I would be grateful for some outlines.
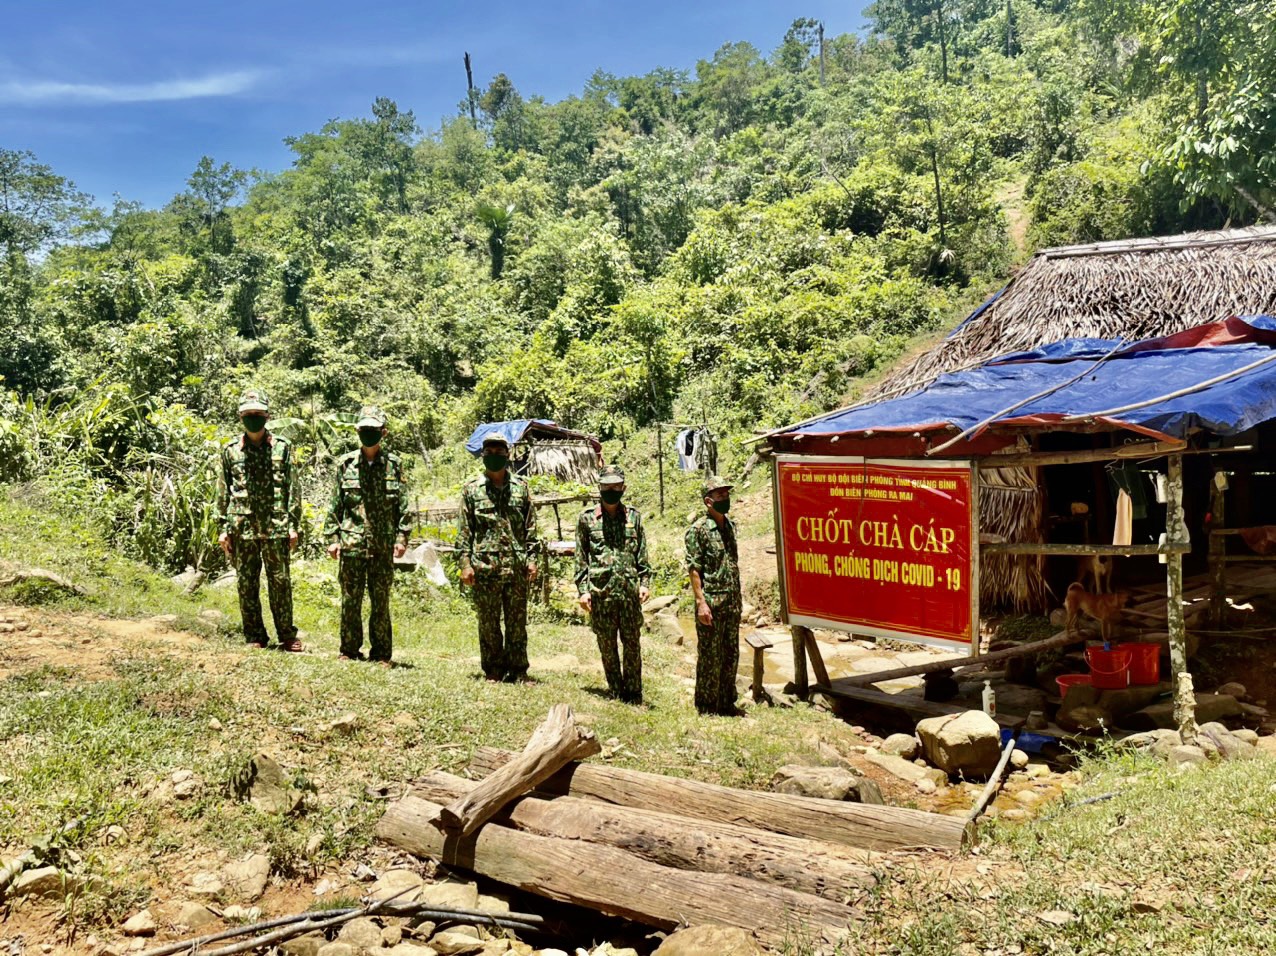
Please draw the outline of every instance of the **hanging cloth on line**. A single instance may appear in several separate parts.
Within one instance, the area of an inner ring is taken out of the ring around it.
[[[698,471],[697,454],[697,448],[699,433],[697,429],[683,429],[677,433],[674,442],[680,469],[684,471]]]
[[[1116,514],[1112,544],[1122,546],[1132,545],[1133,504],[1131,496],[1122,488],[1118,493],[1116,505]]]
[[[1114,494],[1122,492],[1130,498],[1131,516],[1133,520],[1142,520],[1148,516],[1148,480],[1146,474],[1133,462],[1112,463],[1105,468]]]

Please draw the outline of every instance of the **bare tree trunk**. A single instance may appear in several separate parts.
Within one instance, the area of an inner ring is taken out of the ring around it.
[[[473,128],[477,131],[476,104],[476,96],[472,76],[472,67],[470,53],[464,52],[464,61],[467,78],[467,100]]]

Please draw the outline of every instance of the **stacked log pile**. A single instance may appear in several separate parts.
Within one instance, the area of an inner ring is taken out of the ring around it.
[[[764,944],[779,945],[798,934],[837,937],[856,917],[854,901],[876,881],[882,851],[924,847],[957,850],[968,836],[962,819],[907,809],[734,789],[700,782],[580,762],[599,749],[592,736],[576,727],[569,708],[560,704],[521,754],[482,749],[469,767],[478,782],[438,771],[414,781],[408,794],[391,805],[377,826],[378,836],[414,854],[458,867],[551,899],[581,905],[665,930],[681,924],[720,923],[752,930]]]

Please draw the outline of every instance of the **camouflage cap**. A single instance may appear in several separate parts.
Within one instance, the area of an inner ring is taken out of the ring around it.
[[[482,447],[486,447],[490,445],[499,445],[504,446],[508,451],[509,445],[508,439],[499,432],[493,431],[486,434],[482,440]]]
[[[619,466],[613,465],[607,465],[600,470],[598,477],[598,483],[600,486],[605,485],[625,484],[625,476],[623,471]]]
[[[356,428],[371,427],[384,427],[386,423],[385,415],[379,407],[374,405],[364,405],[360,410],[358,419],[356,423]]]
[[[255,411],[269,413],[269,403],[265,392],[258,389],[246,389],[240,396],[238,404],[238,414]]]
[[[708,497],[714,492],[721,489],[731,489],[734,484],[716,475],[707,477],[702,486],[702,497]]]

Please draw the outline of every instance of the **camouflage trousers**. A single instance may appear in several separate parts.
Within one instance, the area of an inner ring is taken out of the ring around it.
[[[278,640],[283,643],[295,640],[297,632],[293,622],[293,604],[290,574],[290,554],[287,538],[258,539],[237,536],[232,539],[232,554],[236,568],[238,594],[242,620],[242,627],[247,643],[269,643],[263,616],[260,590],[262,569],[265,565],[270,608]]]
[[[697,621],[697,654],[695,696],[695,706],[699,712],[708,714],[735,715],[736,679],[739,660],[739,633],[742,605],[739,593],[705,594],[714,621],[708,626]]]
[[[640,635],[643,621],[641,607],[636,596],[613,598],[605,598],[594,595],[589,621],[597,641],[608,686],[617,698],[632,703],[641,703],[642,693]]]
[[[343,552],[340,556],[339,581],[341,589],[341,617],[340,652],[347,657],[358,657],[363,643],[362,608],[365,589],[368,593],[370,606],[368,634],[370,647],[369,659],[390,661],[392,653],[392,630],[390,606],[390,596],[394,570],[393,560],[389,552],[369,555],[347,555]]]
[[[473,588],[478,621],[481,667],[486,677],[501,680],[518,680],[525,676],[528,670],[527,645],[527,617],[528,583],[522,574],[515,574],[507,576],[479,578]]]

